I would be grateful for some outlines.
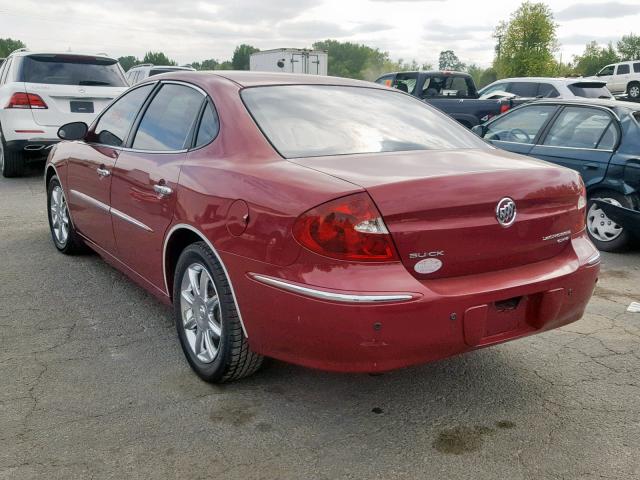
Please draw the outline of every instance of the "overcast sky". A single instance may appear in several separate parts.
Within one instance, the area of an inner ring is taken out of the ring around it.
[[[462,60],[487,66],[493,59],[493,29],[500,20],[506,20],[518,2],[501,0],[473,1],[441,0],[224,0],[0,0],[0,36],[21,39],[32,49],[89,52],[105,52],[113,56],[134,55],[142,57],[147,50],[161,50],[181,63],[210,58],[229,59],[236,44],[249,43],[261,49],[284,47],[309,47],[313,41],[330,38],[367,44],[388,51],[393,59],[414,59],[436,65],[439,51],[452,48]],[[592,40],[605,43],[629,32],[640,34],[640,0],[622,0],[618,2],[549,0],[547,4],[554,10],[563,61],[582,51],[586,42]]]

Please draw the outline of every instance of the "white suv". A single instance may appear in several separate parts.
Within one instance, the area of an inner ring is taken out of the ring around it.
[[[640,100],[640,60],[636,60],[608,65],[601,69],[596,75],[596,78],[606,81],[608,89],[615,95],[620,95],[627,94],[630,100]]]
[[[142,81],[151,76],[174,71],[195,71],[195,69],[191,67],[169,66],[158,66],[151,64],[140,64],[134,66],[126,72],[126,78],[130,86],[132,86]]]
[[[496,81],[479,90],[480,98],[484,99],[510,97],[531,98],[560,98],[564,99],[579,98],[590,98],[613,99],[611,92],[607,89],[606,82],[601,80],[578,78],[523,77],[517,78],[507,78]]]
[[[83,55],[72,53],[37,53],[22,49],[10,53],[0,68],[0,167],[4,177],[21,176],[26,162],[29,158],[40,156],[59,140],[57,134],[59,127],[67,123],[80,121],[91,124],[96,115],[128,87],[122,69],[116,60],[103,55]]]

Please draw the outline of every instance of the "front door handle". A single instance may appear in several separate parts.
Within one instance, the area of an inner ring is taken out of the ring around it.
[[[96,169],[97,173],[100,177],[106,177],[110,175],[110,171],[102,166],[101,166]]]
[[[597,170],[599,167],[600,166],[596,163],[586,163],[583,168],[589,170]]]
[[[165,185],[161,184],[154,184],[153,188],[155,192],[162,196],[166,196],[170,195],[173,191],[171,188]]]

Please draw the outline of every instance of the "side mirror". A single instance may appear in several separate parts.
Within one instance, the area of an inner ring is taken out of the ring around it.
[[[64,125],[60,127],[57,133],[58,137],[63,140],[83,140],[88,132],[88,125],[83,122],[73,122]]]
[[[471,131],[477,135],[482,138],[486,134],[487,130],[487,129],[486,125],[477,125],[472,127]]]

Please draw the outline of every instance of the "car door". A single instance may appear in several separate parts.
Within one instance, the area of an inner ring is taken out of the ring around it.
[[[609,90],[613,93],[617,93],[614,88],[614,82],[613,78],[615,71],[615,65],[607,65],[600,70],[596,75],[598,79],[606,82]]]
[[[547,123],[552,117],[557,110],[558,106],[549,104],[537,104],[524,106],[513,110],[501,116],[486,125],[483,137],[497,147],[506,150],[522,154],[529,154],[534,145],[535,141]]]
[[[600,182],[605,177],[609,162],[618,143],[620,129],[617,120],[609,109],[583,106],[566,106],[556,117],[541,140],[531,151],[532,156],[574,169],[580,173],[588,187]]]
[[[205,103],[206,94],[202,90],[187,84],[165,81],[160,86],[137,120],[127,148],[123,149],[118,158],[112,176],[111,210],[113,226],[119,259],[148,281],[163,289],[162,254],[164,234],[171,221],[176,201],[176,191],[181,167],[191,143],[196,121]]]
[[[100,117],[88,133],[85,142],[78,142],[76,152],[68,161],[67,177],[68,203],[75,228],[83,235],[100,247],[111,253],[115,253],[115,242],[111,223],[110,200],[111,174],[121,148],[126,140],[137,114],[153,87],[151,84],[129,91],[113,103]]]
[[[616,73],[612,80],[615,91],[621,93],[626,92],[627,85],[629,81],[631,71],[630,64],[619,64],[616,68]]]

